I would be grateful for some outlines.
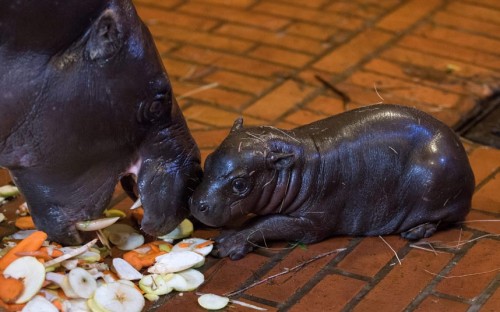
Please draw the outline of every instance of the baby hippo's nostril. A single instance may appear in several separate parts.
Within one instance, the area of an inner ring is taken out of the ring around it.
[[[208,212],[209,208],[208,204],[204,203],[201,203],[200,206],[199,210],[201,211],[199,212]]]

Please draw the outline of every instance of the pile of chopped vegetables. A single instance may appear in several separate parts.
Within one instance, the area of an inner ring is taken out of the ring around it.
[[[151,242],[145,242],[144,237],[132,226],[116,222],[125,215],[122,211],[107,210],[104,219],[76,224],[79,230],[97,231],[99,239],[104,247],[97,247],[97,239],[82,246],[64,247],[47,240],[47,234],[36,229],[30,216],[24,212],[15,219],[15,224],[21,231],[3,239],[3,247],[0,251],[0,311],[55,311],[81,311],[104,312],[142,311],[145,305],[145,300],[154,301],[173,291],[183,292],[196,290],[205,280],[204,275],[196,269],[204,264],[206,256],[212,251],[213,241],[197,238],[189,238],[193,230],[193,224],[188,220],[183,221],[174,231]],[[230,301],[226,298],[219,299],[204,295],[199,298],[200,305],[207,309],[220,309]],[[8,198],[16,195],[17,189],[8,188],[0,189],[0,197]],[[110,257],[111,245],[123,251],[121,257]],[[142,207],[136,214],[140,220]],[[0,222],[5,222],[3,213],[0,217]]]

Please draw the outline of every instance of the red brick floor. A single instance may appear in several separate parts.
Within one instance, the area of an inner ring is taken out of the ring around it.
[[[236,117],[243,116],[247,125],[273,125],[284,128],[290,128],[350,109],[379,102],[414,106],[432,114],[449,125],[455,125],[476,102],[500,86],[500,2],[496,0],[344,0],[136,0],[137,10],[153,34],[186,118],[204,158],[222,141]],[[500,151],[464,141],[476,176],[477,187],[468,221],[489,220],[466,223],[461,227],[436,234],[428,241],[448,243],[450,247],[436,253],[412,248],[408,242],[396,236],[385,237],[386,242],[397,251],[401,264],[381,238],[335,238],[303,248],[289,249],[279,243],[276,250],[261,249],[239,261],[209,259],[204,268],[207,281],[198,291],[223,294],[284,270],[321,253],[341,247],[348,248],[345,252],[323,258],[306,266],[302,269],[245,291],[237,299],[265,307],[270,311],[500,311],[500,223],[500,201]],[[203,311],[197,306],[195,293],[168,295],[151,306],[150,311]],[[317,78],[328,82],[350,98],[346,102]],[[207,237],[214,235],[214,231],[202,230],[195,234]],[[250,311],[238,306],[231,306],[227,311]],[[119,206],[128,206],[129,200],[125,199]],[[212,87],[200,92],[199,87]]]

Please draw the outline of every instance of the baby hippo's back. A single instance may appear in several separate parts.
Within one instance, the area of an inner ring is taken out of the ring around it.
[[[470,208],[471,199],[474,188],[474,177],[465,151],[456,134],[447,126],[431,116],[413,108],[393,105],[375,105],[351,111],[292,130],[298,137],[309,136],[314,142],[322,160],[320,174],[327,185],[323,186],[321,194],[316,194],[316,203],[309,208],[328,211],[331,218],[325,221],[332,234],[353,235],[381,235],[401,232],[403,237],[414,239],[430,236],[436,229],[437,225],[444,226],[464,219]]]

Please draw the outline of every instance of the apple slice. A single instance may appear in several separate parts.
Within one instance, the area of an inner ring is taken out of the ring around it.
[[[140,279],[144,276],[131,265],[128,262],[121,258],[114,258],[112,262],[117,274],[120,278],[120,279],[129,280],[138,280]]]
[[[93,298],[91,298],[87,300],[87,305],[90,310],[90,311],[95,312],[109,312],[105,310],[102,307],[97,304]]]
[[[97,306],[102,308],[102,310],[112,312],[141,312],[145,304],[145,300],[141,293],[133,286],[118,282],[112,282],[114,283],[104,284],[96,289],[93,299]]]
[[[148,269],[148,273],[155,273],[160,274],[180,272],[192,267],[201,262],[204,261],[204,257],[197,253],[190,251],[178,251],[176,252],[172,252],[156,257],[156,263]]]
[[[213,243],[212,241],[200,238],[189,238],[181,241],[177,243],[177,244],[173,246],[172,251],[177,251],[186,250],[193,251],[202,255],[203,256],[207,256],[212,251],[213,247]]]
[[[9,185],[5,185],[0,187],[0,197],[9,198],[9,197],[13,197],[19,195],[19,191],[17,187],[15,186]]]
[[[141,290],[148,294],[156,295],[161,296],[159,295],[164,295],[169,293],[174,289],[168,283],[168,281],[173,278],[173,274],[167,274],[163,275],[157,274],[152,274],[150,275],[145,275],[139,282],[139,286]]]
[[[102,230],[111,243],[113,243],[119,250],[132,250],[144,244],[144,236],[139,233],[132,227],[126,224],[114,224]]]
[[[35,257],[25,256],[26,257],[21,257],[15,260],[4,270],[3,275],[6,277],[10,277],[23,280],[24,290],[15,303],[18,304],[24,303],[28,301],[40,291],[45,280],[45,267]]]
[[[22,310],[22,312],[59,312],[59,310],[49,301],[45,298],[41,296],[35,296],[30,300]]]
[[[182,290],[177,289],[175,290],[182,291],[192,291],[198,288],[205,280],[204,275],[200,272],[197,270],[193,269],[189,269],[184,271],[177,273],[176,274],[183,277],[186,281],[186,288]]]
[[[229,302],[229,298],[212,294],[204,294],[198,298],[198,303],[204,308],[208,310],[218,310],[224,308]]]
[[[95,231],[103,229],[110,226],[119,220],[121,218],[118,216],[115,217],[110,217],[93,220],[76,222],[78,223],[75,224],[76,229],[80,231]]]
[[[96,281],[92,275],[84,269],[78,267],[71,270],[68,274],[68,278],[69,284],[75,293],[77,294],[79,298],[84,298],[86,299],[91,298],[97,287]]]
[[[172,240],[185,238],[191,235],[194,229],[193,224],[189,219],[184,219],[174,230],[167,234],[162,236],[158,237],[159,239],[168,241]]]
[[[68,300],[64,300],[63,303],[63,311],[68,312],[89,312],[91,311],[88,305],[87,304],[87,300],[85,299],[70,299]]]

